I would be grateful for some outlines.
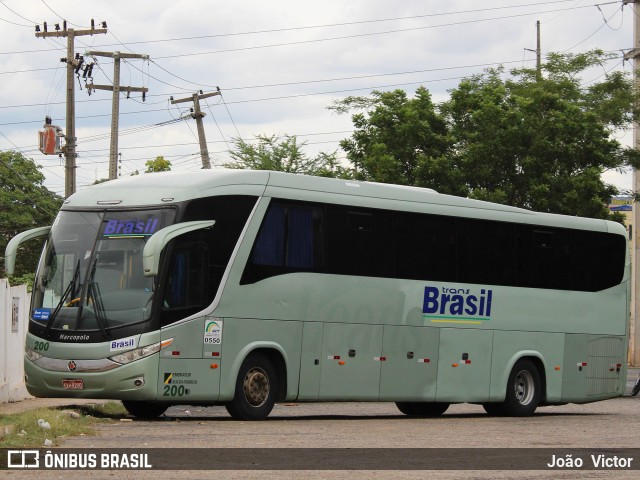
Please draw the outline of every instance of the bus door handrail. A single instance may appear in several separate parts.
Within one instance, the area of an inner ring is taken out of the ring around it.
[[[175,237],[200,229],[204,229],[212,227],[215,223],[212,219],[205,221],[192,221],[171,225],[158,231],[151,236],[146,243],[143,250],[143,272],[145,276],[153,276],[157,275],[159,269],[160,255],[165,246]]]

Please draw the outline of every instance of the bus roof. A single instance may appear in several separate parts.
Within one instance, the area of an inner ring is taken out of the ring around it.
[[[525,209],[437,193],[435,190],[416,187],[317,177],[298,174],[258,170],[211,169],[194,172],[159,172],[126,177],[88,187],[77,192],[64,202],[63,209],[107,207],[132,207],[165,205],[208,196],[230,194],[282,197],[293,199],[342,203],[353,203],[362,206],[424,212],[427,204],[431,213],[457,215],[571,228],[576,228],[623,233],[625,228],[615,222],[535,212]]]

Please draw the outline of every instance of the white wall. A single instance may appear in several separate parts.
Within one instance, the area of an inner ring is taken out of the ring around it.
[[[23,361],[25,340],[28,327],[28,311],[30,304],[30,298],[25,285],[11,287],[6,279],[0,279],[0,403],[19,401],[29,396],[24,384],[24,370]]]

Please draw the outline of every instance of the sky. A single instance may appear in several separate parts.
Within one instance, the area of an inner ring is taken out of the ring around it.
[[[296,135],[309,155],[337,151],[345,159],[338,142],[350,136],[354,128],[349,114],[339,115],[327,109],[333,102],[351,95],[365,96],[376,90],[405,89],[411,97],[419,85],[428,89],[437,103],[445,100],[462,79],[500,65],[510,68],[535,67],[536,21],[541,21],[541,55],[551,52],[577,53],[596,48],[619,53],[619,57],[582,79],[587,84],[602,78],[606,71],[631,70],[632,65],[621,57],[632,46],[633,10],[619,1],[597,3],[592,0],[486,0],[482,2],[467,0],[322,0],[223,1],[215,0],[117,0],[103,1],[71,0],[0,0],[0,151],[18,150],[41,166],[47,188],[64,195],[64,158],[40,153],[37,141],[46,116],[51,116],[53,124],[65,128],[66,68],[60,59],[66,57],[66,38],[35,38],[35,24],[54,32],[56,22],[79,31],[106,20],[108,33],[75,38],[75,53],[84,56],[85,64],[96,62],[91,75],[95,85],[113,85],[113,59],[84,55],[90,51],[122,52],[148,55],[150,60],[121,60],[120,86],[148,87],[144,102],[141,93],[121,94],[119,122],[119,175],[145,170],[145,162],[161,155],[172,163],[172,170],[197,172],[202,167],[195,120],[189,118],[190,103],[171,104],[170,100],[190,97],[197,92],[222,92],[201,102],[207,144],[214,169],[230,160],[228,152],[235,137],[252,143],[257,135]],[[112,117],[112,92],[98,89],[89,96],[83,77],[76,80],[77,189],[108,177],[109,141]],[[608,172],[604,179],[624,190],[631,188],[631,173]],[[630,133],[618,132],[619,141],[630,145]]]

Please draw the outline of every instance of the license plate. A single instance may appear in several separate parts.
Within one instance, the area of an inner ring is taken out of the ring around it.
[[[62,380],[63,384],[63,389],[68,390],[83,390],[84,388],[84,383],[82,379],[64,379]]]

